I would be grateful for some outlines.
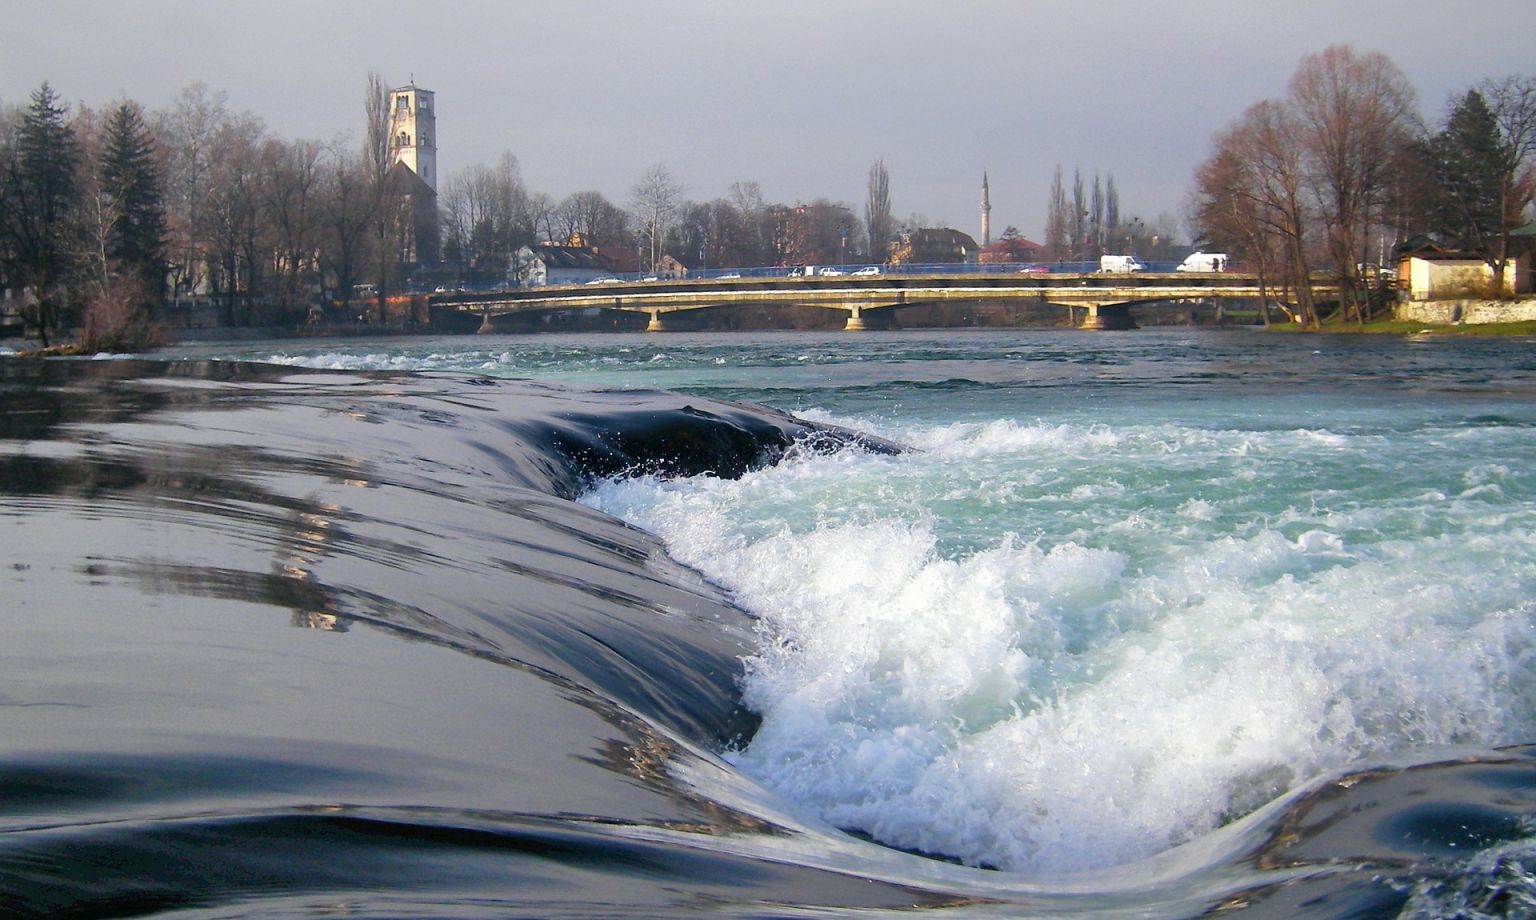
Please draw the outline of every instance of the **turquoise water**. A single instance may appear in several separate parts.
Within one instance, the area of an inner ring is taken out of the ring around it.
[[[891,845],[1034,875],[1120,866],[1196,839],[1325,774],[1450,746],[1490,747],[1536,741],[1536,349],[1532,343],[1156,330],[1116,333],[942,330],[875,334],[752,334],[451,338],[178,346],[168,357],[256,360],[319,368],[485,374],[620,388],[660,388],[770,406],[887,438],[911,449],[894,457],[850,451],[800,456],[737,480],[629,478],[598,484],[583,501],[661,536],[672,555],[720,586],[759,619],[742,695],[763,726],[729,761],[805,814]]]

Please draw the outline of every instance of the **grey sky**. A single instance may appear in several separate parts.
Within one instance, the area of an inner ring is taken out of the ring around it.
[[[421,2],[146,0],[1,0],[7,26],[0,50],[0,101],[20,104],[46,78],[66,99],[99,106],[126,95],[155,110],[195,80],[227,93],[231,109],[252,111],[285,137],[359,137],[366,73],[378,69],[394,85],[412,80],[437,93],[440,175],[514,152],[530,187],[556,197],[593,188],[622,205],[642,172],[664,162],[697,201],[725,195],[734,180],[757,180],[770,202],[833,198],[861,210],[870,162],[885,159],[896,216],[918,213],[975,234],[981,174],[990,173],[994,234],[1011,224],[1038,240],[1054,167],[1115,175],[1124,217],[1181,213],[1194,166],[1206,155],[1212,135],[1258,99],[1280,95],[1302,56],[1340,42],[1388,54],[1415,84],[1425,116],[1438,120],[1449,96],[1484,78],[1536,72],[1536,3],[1526,0],[1355,2],[1183,2],[819,0],[534,3],[479,0]]]

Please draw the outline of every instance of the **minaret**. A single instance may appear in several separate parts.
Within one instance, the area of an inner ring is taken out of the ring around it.
[[[434,92],[419,88],[412,83],[391,91],[390,115],[391,119],[390,153],[392,162],[402,162],[435,191],[437,178]]]
[[[989,189],[987,175],[984,171],[981,193],[980,220],[980,246],[985,247],[990,244],[990,210]]]

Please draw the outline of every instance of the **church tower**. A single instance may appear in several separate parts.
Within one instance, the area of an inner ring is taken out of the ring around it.
[[[390,144],[391,161],[401,163],[409,168],[435,192],[437,180],[434,92],[418,88],[414,83],[392,90],[390,96],[391,139]]]
[[[981,193],[980,218],[980,246],[985,247],[990,245],[990,213],[991,207],[989,197],[988,175],[984,171]]]

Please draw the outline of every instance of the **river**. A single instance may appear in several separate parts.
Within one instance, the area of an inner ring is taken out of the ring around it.
[[[1180,329],[1104,333],[1037,330],[500,336],[186,344],[148,355],[45,363],[5,359],[0,517],[8,519],[0,663],[0,906],[16,912],[255,914],[343,909],[355,915],[790,915],[943,909],[947,915],[1196,916],[1221,908],[1257,916],[1516,916],[1536,903],[1536,563],[1536,349],[1526,340],[1330,336]]]

